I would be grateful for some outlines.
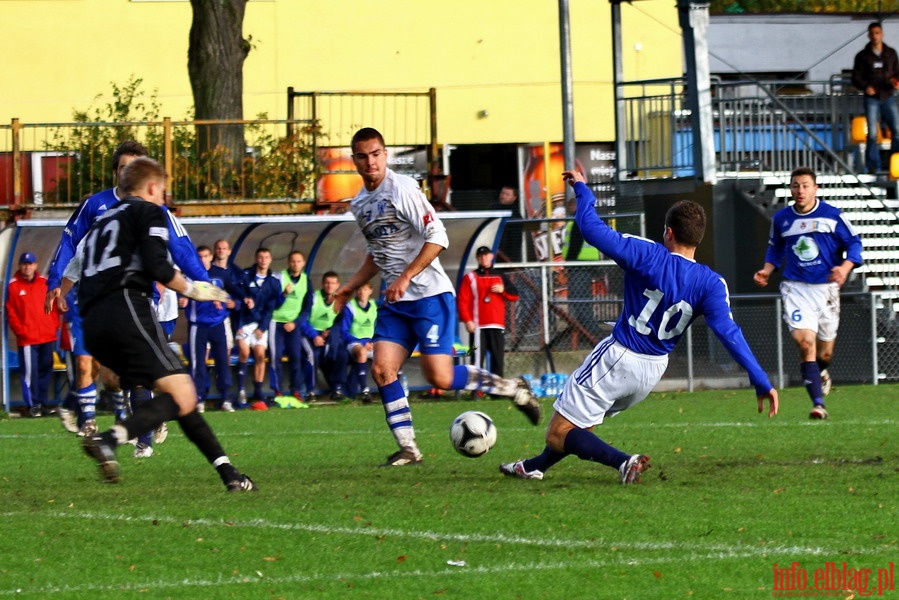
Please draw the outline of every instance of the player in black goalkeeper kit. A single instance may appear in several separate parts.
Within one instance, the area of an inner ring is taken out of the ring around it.
[[[83,438],[82,443],[86,453],[98,461],[104,481],[118,482],[119,469],[114,448],[152,430],[163,422],[177,419],[186,437],[197,446],[215,468],[229,491],[253,491],[256,485],[233,466],[208,424],[196,410],[197,396],[193,382],[171,349],[151,307],[153,282],[158,281],[187,297],[200,301],[228,299],[224,291],[204,282],[190,283],[172,267],[167,250],[168,228],[163,210],[166,175],[160,164],[148,158],[138,158],[127,165],[120,178],[120,188],[126,196],[97,220],[85,238],[81,258],[78,300],[82,315],[87,349],[103,364],[118,374],[124,387],[143,386],[156,392],[153,398],[139,407],[131,417],[101,434]],[[78,261],[66,273],[65,286],[77,279]]]

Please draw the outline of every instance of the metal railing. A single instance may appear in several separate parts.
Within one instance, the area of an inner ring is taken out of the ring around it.
[[[122,141],[132,139],[145,145],[150,155],[164,164],[170,176],[169,193],[174,200],[233,199],[313,199],[315,177],[319,166],[312,148],[310,127],[306,124],[278,120],[204,121],[175,121],[167,118],[157,122],[75,123],[26,124],[14,119],[10,125],[0,125],[0,203],[16,207],[47,207],[76,204],[88,195],[113,185],[111,158],[115,147]],[[213,145],[214,135],[198,135],[200,129],[239,126],[242,131],[242,142],[236,153],[222,145]],[[289,136],[284,134],[288,124],[297,125]],[[205,148],[200,145],[200,139],[210,140]]]
[[[438,155],[436,132],[436,92],[380,93],[350,93],[296,92],[288,90],[289,119],[197,121],[164,119],[158,121],[114,122],[23,123],[16,119],[0,126],[0,204],[17,210],[77,205],[85,196],[113,186],[113,173],[110,161],[116,145],[126,140],[136,140],[146,146],[150,155],[164,164],[170,176],[168,193],[176,202],[297,201],[311,204],[345,199],[355,194],[361,184],[349,155],[350,138],[358,128],[368,125],[378,126],[392,150],[393,168],[423,178]]]
[[[787,171],[798,165],[807,165],[821,172],[844,173],[853,171],[850,164],[852,149],[847,141],[852,116],[863,114],[862,97],[834,80],[824,82],[766,81],[725,82],[713,77],[711,85],[715,151],[719,171]],[[684,78],[624,82],[626,154],[619,170],[647,178],[689,176],[694,175],[692,134],[693,122],[691,111],[687,108]]]

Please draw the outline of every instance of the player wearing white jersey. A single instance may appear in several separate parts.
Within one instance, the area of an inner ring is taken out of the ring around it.
[[[769,418],[778,412],[778,398],[765,373],[756,360],[731,314],[727,286],[722,277],[709,268],[694,261],[695,251],[705,232],[705,213],[697,203],[686,201],[677,202],[666,214],[663,245],[644,238],[620,234],[606,225],[596,214],[594,196],[580,172],[567,171],[562,175],[574,188],[577,198],[576,220],[586,241],[617,263],[624,271],[624,307],[611,335],[600,342],[567,382],[554,404],[555,411],[548,427],[544,452],[537,457],[500,465],[500,471],[505,475],[527,479],[542,479],[545,471],[570,454],[617,469],[622,483],[638,483],[643,471],[649,468],[649,457],[641,454],[629,455],[606,443],[591,431],[595,425],[645,399],[664,374],[669,354],[690,324],[701,315],[730,354],[748,373],[757,395],[759,413],[763,410],[765,398],[770,402]]]
[[[783,265],[783,281],[780,288],[784,309],[784,317],[800,355],[800,371],[813,405],[809,418],[824,419],[828,417],[823,398],[830,392],[831,378],[828,368],[831,363],[839,321],[840,301],[839,290],[854,267],[862,264],[862,243],[849,221],[838,209],[818,200],[815,172],[805,166],[791,172],[790,188],[794,204],[780,210],[773,216],[764,266],[754,274],[754,283],[765,288],[773,271]]]
[[[399,370],[417,345],[420,349],[423,374],[433,386],[444,389],[477,391],[510,397],[535,425],[541,418],[540,406],[524,379],[508,380],[473,366],[453,365],[452,348],[456,330],[454,289],[437,256],[448,246],[448,238],[443,224],[413,179],[387,169],[387,150],[382,135],[373,128],[363,128],[354,135],[352,142],[353,161],[364,182],[364,187],[350,203],[350,208],[367,241],[368,253],[361,267],[335,294],[334,310],[339,313],[356,289],[380,272],[386,285],[385,304],[380,307],[373,336],[374,356],[371,373],[380,393],[388,424],[400,449],[382,466],[398,466],[422,463],[422,456],[416,443],[408,399],[398,378]]]

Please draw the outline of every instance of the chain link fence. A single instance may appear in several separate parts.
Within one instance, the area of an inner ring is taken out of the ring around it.
[[[505,370],[507,376],[530,375],[536,380],[551,373],[569,374],[578,367],[597,342],[609,334],[622,309],[623,271],[611,261],[590,262],[532,263],[516,267],[499,266],[518,287],[521,299],[507,304],[507,320]],[[868,384],[899,380],[899,321],[896,316],[899,300],[893,293],[844,293],[841,298],[841,320],[831,373],[837,384]],[[782,317],[782,304],[779,294],[731,295],[733,314],[754,353],[777,388],[801,385],[797,350]],[[721,389],[750,386],[747,375],[724,348],[701,316],[692,326],[670,357],[667,371],[657,390]]]

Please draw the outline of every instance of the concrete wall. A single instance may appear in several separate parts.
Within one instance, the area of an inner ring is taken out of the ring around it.
[[[854,57],[867,43],[867,25],[874,20],[870,14],[865,16],[817,14],[785,15],[712,15],[708,31],[711,74],[725,73],[796,72],[807,73],[807,79],[824,81],[846,69],[851,69]],[[884,42],[894,47],[899,46],[899,21],[884,20]]]
[[[293,0],[249,0],[243,34],[252,37],[253,48],[244,65],[244,118],[253,118],[262,111],[272,118],[286,118],[286,88],[291,85],[298,91],[424,91],[434,86],[438,95],[439,142],[457,144],[560,141],[562,134],[557,2],[530,0],[405,0],[317,2]],[[0,96],[0,124],[16,117],[30,123],[70,121],[73,110],[101,106],[110,100],[111,82],[121,85],[132,75],[143,79],[145,91],[157,90],[163,117],[187,118],[192,102],[187,70],[188,35],[192,14],[188,0],[32,0],[1,2],[4,33],[0,38],[0,53],[4,58],[4,86]],[[610,2],[570,2],[576,133],[580,141],[608,141],[614,138]],[[681,39],[675,2],[667,0],[621,3],[625,77],[630,80],[681,76],[682,69]],[[485,109],[489,117],[477,117]]]

